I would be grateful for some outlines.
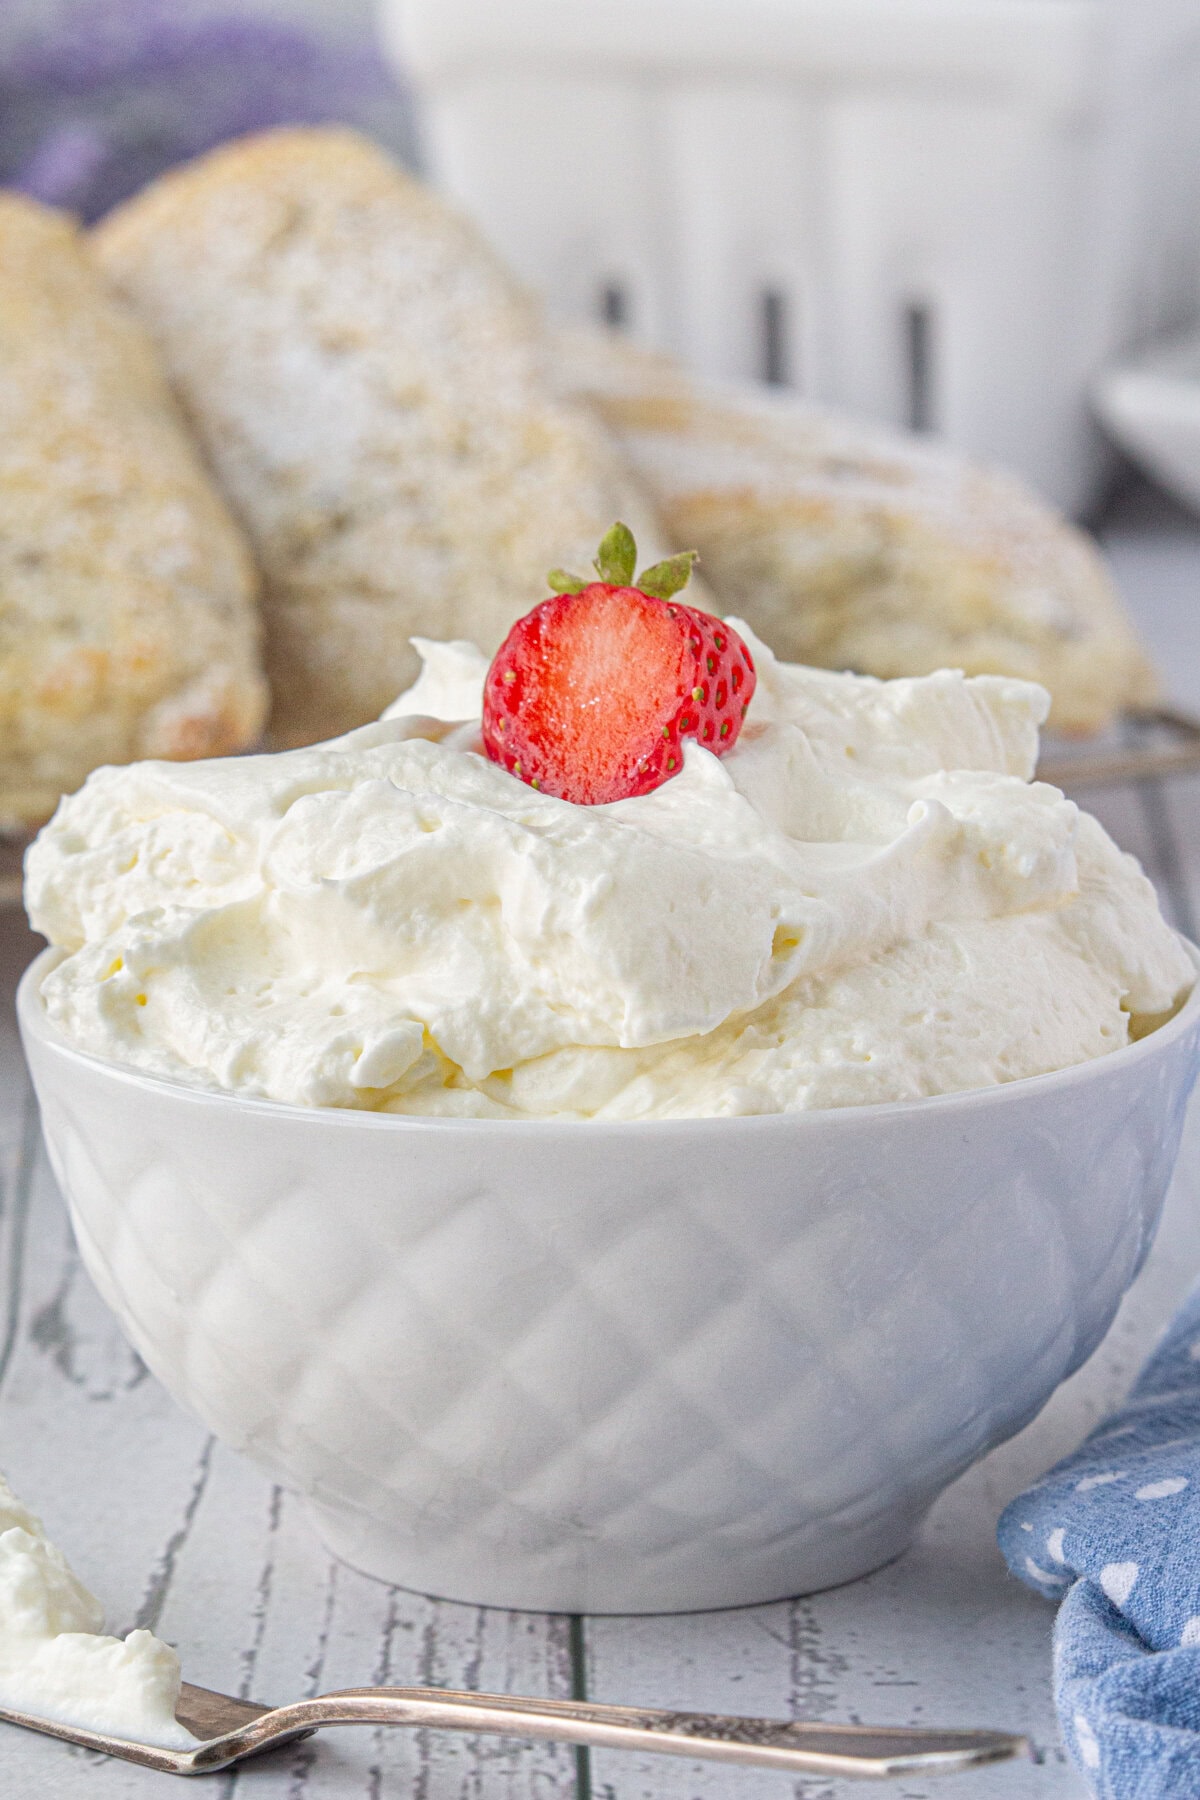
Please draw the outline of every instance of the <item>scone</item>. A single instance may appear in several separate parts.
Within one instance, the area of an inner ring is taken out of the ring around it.
[[[409,636],[465,637],[495,649],[514,619],[544,596],[547,568],[590,558],[599,535],[616,517],[628,518],[645,550],[654,554],[657,527],[604,433],[586,410],[555,395],[535,311],[471,227],[367,141],[342,129],[293,129],[241,140],[163,177],[101,224],[92,240],[103,269],[148,323],[223,490],[251,535],[263,573],[267,666],[273,694],[271,737],[282,746],[317,740],[373,718],[417,673]]]
[[[722,608],[745,618],[782,658],[887,677],[922,675],[944,666],[1037,679],[1052,695],[1051,727],[1067,733],[1095,733],[1123,709],[1147,703],[1155,694],[1155,677],[1093,545],[1014,479],[971,463],[944,447],[766,392],[694,380],[669,360],[637,349],[615,334],[570,330],[557,339],[557,362],[563,391],[591,401],[644,480],[675,545],[695,547]]]
[[[258,659],[255,573],[248,549],[201,466],[145,331],[107,291],[69,218],[12,193],[0,193],[0,827],[11,830],[37,824],[98,765],[143,757],[192,758],[242,749],[260,732],[267,695]]]

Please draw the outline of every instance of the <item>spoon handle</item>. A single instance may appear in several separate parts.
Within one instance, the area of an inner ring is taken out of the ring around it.
[[[271,1732],[345,1724],[389,1724],[560,1741],[602,1748],[641,1750],[831,1776],[885,1777],[914,1772],[949,1772],[1029,1754],[1025,1739],[1002,1732],[824,1724],[623,1707],[579,1701],[544,1700],[430,1689],[366,1688],[328,1694],[268,1713],[257,1724]]]

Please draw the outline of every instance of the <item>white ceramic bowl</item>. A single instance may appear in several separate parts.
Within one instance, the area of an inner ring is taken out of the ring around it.
[[[46,1022],[38,994],[44,956],[23,978],[18,1009],[49,1150],[89,1270],[141,1355],[181,1403],[305,1498],[329,1547],[359,1568],[411,1588],[479,1603],[562,1611],[688,1610],[763,1601],[847,1580],[898,1554],[936,1494],[971,1461],[1022,1426],[1098,1343],[1149,1246],[1170,1175],[1200,1050],[1200,988],[1173,1021],[1140,1043],[1079,1067],[993,1089],[907,1103],[785,1116],[630,1124],[426,1120],[264,1103],[146,1077],[79,1053]]]

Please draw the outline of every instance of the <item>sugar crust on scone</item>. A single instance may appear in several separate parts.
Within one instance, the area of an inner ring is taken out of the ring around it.
[[[241,750],[258,737],[265,709],[252,558],[193,448],[147,334],[107,288],[81,245],[73,220],[14,193],[0,193],[0,827],[14,830],[38,824],[98,765],[144,757],[188,758]]]
[[[1122,711],[1153,700],[1156,678],[1095,547],[1013,477],[975,464],[946,448],[787,397],[691,378],[671,360],[638,349],[614,334],[572,329],[557,337],[556,360],[562,389],[593,404],[647,485],[671,540],[696,547],[721,606],[745,618],[782,658],[885,677],[922,675],[947,666],[1038,680],[1052,692],[1051,728],[1080,735],[1100,730]]]
[[[99,261],[153,332],[219,483],[251,536],[263,572],[267,665],[273,693],[271,737],[280,746],[312,741],[372,719],[417,673],[409,636],[465,637],[495,649],[515,618],[545,596],[548,567],[590,558],[599,535],[617,516],[627,518],[647,552],[663,549],[656,522],[597,421],[551,387],[537,312],[470,225],[367,141],[344,129],[283,129],[234,143],[164,176],[102,223],[92,238]]]

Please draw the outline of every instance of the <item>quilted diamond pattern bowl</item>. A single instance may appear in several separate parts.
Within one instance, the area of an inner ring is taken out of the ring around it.
[[[757,1602],[846,1580],[897,1554],[939,1490],[971,1461],[1024,1424],[1099,1341],[1149,1245],[1170,1175],[1200,1046],[1200,992],[1158,1033],[1095,1062],[1004,1087],[902,1104],[790,1116],[632,1124],[428,1120],[279,1106],[149,1078],[78,1053],[47,1024],[37,996],[43,957],[23,979],[19,1012],[50,1154],[89,1270],[141,1355],[183,1405],[305,1497],[329,1547],[359,1568],[409,1587],[473,1602],[564,1611],[684,1610]]]

